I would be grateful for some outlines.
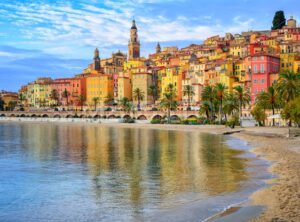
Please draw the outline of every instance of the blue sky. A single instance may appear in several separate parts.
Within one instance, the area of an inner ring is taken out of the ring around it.
[[[242,31],[270,29],[274,12],[278,10],[284,10],[287,18],[292,15],[300,22],[300,5],[298,0],[216,0],[118,0],[114,1],[104,0],[1,0],[0,5],[0,89],[17,91],[21,86],[41,76],[60,77],[68,77],[81,72],[92,59],[94,47],[98,47],[102,58],[108,57],[113,52],[120,50],[127,53],[127,46],[129,35],[129,30],[132,18],[136,19],[142,46],[142,55],[146,56],[153,51],[158,40],[164,46],[175,45],[181,47],[194,43],[199,43],[207,37],[217,34],[222,35],[226,32],[238,33]]]

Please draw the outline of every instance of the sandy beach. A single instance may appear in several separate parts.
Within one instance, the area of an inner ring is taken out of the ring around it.
[[[232,129],[222,126],[208,126],[170,125],[138,124],[108,123],[97,124],[104,126],[110,126],[128,128],[143,128],[168,130],[191,131],[196,131],[217,134],[231,134],[233,136],[246,141],[253,147],[252,151],[260,158],[271,161],[271,165],[268,170],[277,177],[266,181],[269,186],[256,192],[251,195],[250,200],[252,206],[264,206],[264,210],[258,217],[251,220],[255,222],[266,221],[289,221],[293,222],[300,221],[300,138],[291,139],[287,138],[288,128],[270,128],[266,127],[246,128],[240,128]],[[229,220],[233,215],[238,213],[234,210],[231,215],[229,209],[224,221],[237,221],[233,219]],[[71,122],[66,124],[91,124],[95,125],[96,123]],[[221,216],[217,221],[223,221]],[[243,213],[238,217],[243,218]],[[31,122],[39,123],[37,120]],[[54,125],[59,123],[52,122]],[[49,122],[45,122],[44,124],[49,124]]]

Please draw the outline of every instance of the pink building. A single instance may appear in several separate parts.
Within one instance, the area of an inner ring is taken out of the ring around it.
[[[268,87],[272,85],[274,80],[275,79],[271,77],[277,74],[278,74],[280,66],[280,58],[275,56],[264,53],[259,53],[261,54],[256,54],[250,57],[251,61],[251,100],[254,104],[257,94],[264,91],[266,92],[268,89]]]
[[[68,97],[68,101],[69,105],[79,106],[81,105],[80,103],[79,96],[82,95],[86,98],[86,78],[82,77],[78,78],[64,78],[53,80],[52,84],[52,91],[54,88],[57,92],[58,98],[59,103],[66,105],[66,99],[63,95],[64,91],[68,91],[69,96]]]

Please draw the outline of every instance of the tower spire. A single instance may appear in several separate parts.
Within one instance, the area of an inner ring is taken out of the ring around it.
[[[159,42],[158,41],[156,48],[156,52],[157,54],[161,52],[161,47]]]
[[[101,69],[101,62],[99,54],[99,51],[97,47],[94,51],[94,70],[100,71]]]
[[[140,57],[140,43],[138,37],[138,31],[135,20],[133,18],[132,25],[130,31],[130,38],[128,46],[128,59],[135,59]]]

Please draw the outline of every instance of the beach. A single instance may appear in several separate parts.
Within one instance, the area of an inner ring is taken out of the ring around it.
[[[250,151],[255,153],[258,158],[267,160],[271,163],[268,171],[274,175],[274,178],[267,180],[267,187],[253,193],[250,197],[250,203],[245,206],[231,207],[235,209],[230,209],[225,213],[218,217],[217,221],[236,221],[239,217],[244,222],[243,218],[252,214],[253,208],[249,207],[262,206],[264,210],[258,216],[252,216],[250,221],[258,222],[263,221],[300,221],[300,170],[300,138],[287,138],[288,128],[270,128],[266,127],[244,128],[239,127],[232,129],[223,126],[209,125],[204,125],[200,126],[194,125],[173,125],[135,124],[113,123],[100,123],[103,125],[126,128],[142,128],[167,130],[190,131],[197,131],[206,133],[221,134],[228,134],[248,142],[253,149]],[[100,124],[91,122],[87,123],[70,121],[62,124]],[[33,120],[30,122],[38,122],[38,120]],[[9,119],[9,122],[14,121]]]

